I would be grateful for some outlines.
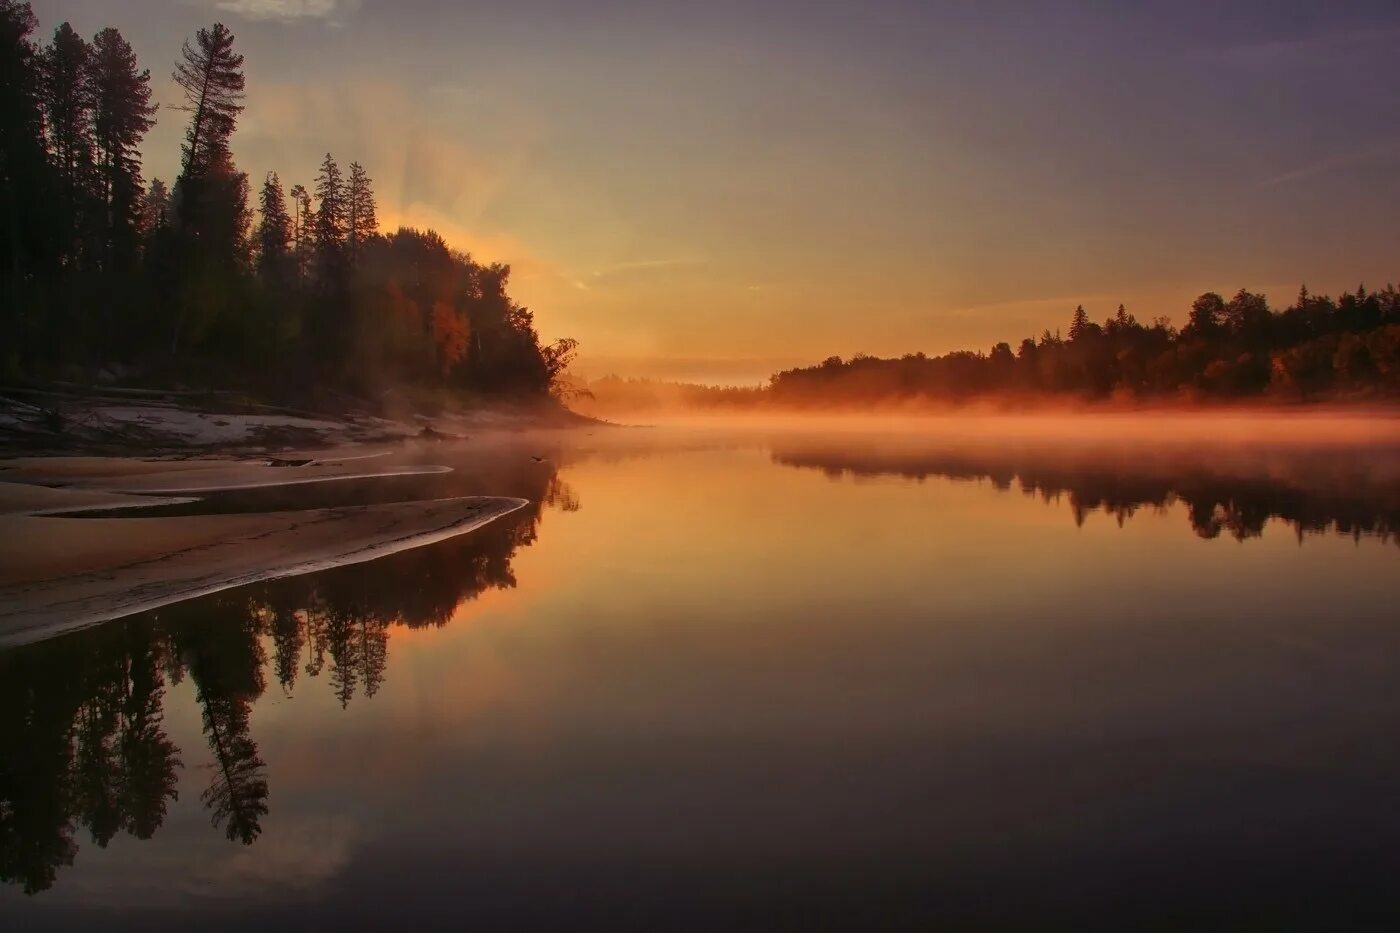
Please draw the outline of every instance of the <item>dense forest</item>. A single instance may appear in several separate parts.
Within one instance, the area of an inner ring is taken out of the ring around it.
[[[256,190],[234,161],[231,140],[245,105],[245,74],[234,36],[222,23],[198,30],[177,57],[172,77],[184,97],[172,107],[187,125],[174,184],[143,178],[141,143],[157,117],[149,75],[117,28],[105,28],[88,41],[63,22],[45,45],[34,40],[37,23],[29,3],[0,0],[0,334],[0,375],[7,379],[126,379],[156,383],[221,384],[284,394],[320,387],[367,395],[393,385],[476,395],[540,396],[548,393],[573,354],[571,339],[542,346],[529,311],[508,296],[509,266],[478,264],[430,230],[379,231],[371,174],[356,161],[344,168],[328,153],[314,179],[287,187],[277,173],[268,173]]]
[[[1039,338],[1026,337],[1016,348],[1002,341],[988,352],[958,351],[931,357],[920,352],[889,360],[859,353],[848,360],[833,356],[817,365],[776,372],[763,387],[719,387],[607,376],[577,386],[579,409],[594,414],[637,413],[670,409],[723,409],[841,407],[861,408],[984,401],[998,402],[1163,400],[1189,402],[1261,399],[1295,401],[1392,399],[1400,395],[1400,292],[1391,284],[1374,293],[1363,286],[1336,299],[1312,294],[1303,286],[1291,307],[1271,309],[1264,295],[1241,289],[1230,299],[1209,292],[1194,300],[1184,326],[1178,329],[1164,316],[1144,325],[1122,305],[1102,325],[1092,321],[1082,305],[1074,309],[1066,333],[1044,331]]]
[[[888,360],[860,354],[846,361],[834,356],[817,366],[787,370],[773,375],[763,397],[781,404],[867,403],[922,399],[956,401],[989,396],[1049,396],[1100,399],[1168,398],[1189,401],[1270,397],[1300,400],[1369,398],[1400,395],[1400,292],[1388,284],[1382,291],[1368,293],[1364,286],[1335,300],[1301,289],[1293,305],[1279,311],[1270,307],[1264,295],[1241,290],[1228,300],[1215,293],[1203,294],[1192,304],[1186,324],[1177,330],[1166,317],[1144,325],[1122,306],[1102,324],[1093,323],[1082,306],[1075,308],[1065,335],[1044,331],[1038,339],[1027,337],[1014,349],[1003,341],[987,352],[960,351],[930,358],[921,353]]]

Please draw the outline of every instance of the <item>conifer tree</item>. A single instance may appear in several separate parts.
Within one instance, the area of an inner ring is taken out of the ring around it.
[[[43,143],[40,60],[31,37],[37,23],[28,1],[0,0],[0,324],[13,336],[20,305],[19,291],[46,258],[48,253],[51,207],[47,198],[50,171]]]
[[[308,271],[311,229],[313,214],[310,194],[302,184],[295,184],[289,193],[294,205],[293,222],[293,261],[297,286],[303,285]]]
[[[133,49],[117,29],[107,28],[98,33],[93,42],[89,83],[94,109],[94,126],[97,157],[98,232],[106,264],[128,266],[134,261],[141,208],[142,188],[140,143],[153,124],[156,108],[151,102],[150,71],[139,70]]]
[[[268,172],[259,197],[259,210],[261,218],[257,233],[257,263],[259,273],[267,285],[286,288],[292,279],[292,258],[291,254],[292,222],[286,209],[284,192],[279,176],[274,172]]]
[[[66,21],[55,29],[52,41],[40,54],[42,99],[48,146],[57,174],[60,223],[64,242],[63,251],[68,262],[76,262],[80,251],[80,226],[90,189],[93,161],[93,102],[89,74],[92,49]]]
[[[346,201],[347,214],[346,227],[348,258],[352,264],[357,263],[365,246],[378,232],[376,204],[371,181],[365,169],[356,161],[350,165],[350,175],[347,188]]]
[[[1068,337],[1071,342],[1079,339],[1088,331],[1089,325],[1089,321],[1088,316],[1082,305],[1078,305],[1074,311],[1068,333]]]
[[[185,104],[179,108],[192,114],[182,147],[182,172],[176,183],[174,199],[178,231],[198,258],[200,265],[238,265],[245,257],[249,216],[247,205],[248,179],[233,166],[230,144],[244,96],[243,56],[233,50],[234,35],[221,22],[197,31],[193,46],[186,40],[172,77],[184,92]]]
[[[347,236],[347,206],[346,187],[339,167],[331,154],[327,152],[316,180],[315,191],[317,202],[313,225],[313,238],[315,246],[317,274],[324,289],[340,284]]]
[[[242,70],[244,57],[233,50],[234,34],[221,23],[197,30],[194,47],[186,40],[172,77],[184,92],[185,104],[180,108],[192,114],[182,147],[182,176],[188,178],[202,174],[226,159],[230,140],[243,107],[245,80]]]

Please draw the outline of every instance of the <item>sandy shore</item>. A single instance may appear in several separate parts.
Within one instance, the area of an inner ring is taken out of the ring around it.
[[[383,463],[380,453],[351,450],[342,455],[330,454],[306,463],[285,459],[276,462],[299,464],[274,466],[267,460],[239,460],[224,458],[175,460],[110,457],[63,457],[23,458],[0,462],[0,482],[44,486],[62,486],[66,490],[91,490],[122,494],[141,493],[182,494],[394,476],[417,475],[451,472],[448,466]]]
[[[191,493],[448,472],[447,466],[396,463],[388,451],[358,448],[242,460],[227,458],[38,457],[0,461],[0,646],[41,639],[68,630],[247,583],[364,561],[470,531],[526,504],[525,499],[470,497],[278,512],[155,517],[66,517],[64,513],[141,507],[195,501]]]
[[[68,630],[247,583],[364,561],[469,531],[528,504],[524,499],[470,497],[275,513],[154,518],[58,518],[35,515],[0,516],[0,646],[38,640]]]

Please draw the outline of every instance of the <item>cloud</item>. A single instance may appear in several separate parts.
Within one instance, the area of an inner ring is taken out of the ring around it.
[[[1400,35],[1400,29],[1392,26],[1378,26],[1373,28],[1333,31],[1289,38],[1247,42],[1214,49],[1211,55],[1226,64],[1248,68],[1271,68],[1287,64],[1329,63],[1339,57],[1359,55],[1369,51],[1388,50]]]
[[[677,258],[663,258],[618,262],[591,273],[593,280],[606,279],[633,273],[680,267],[700,266],[708,263],[708,259],[679,257]]]
[[[286,21],[304,19],[334,20],[338,14],[346,12],[359,5],[359,0],[216,0],[214,5],[217,9],[255,20],[281,20]]]
[[[1257,188],[1269,188],[1300,181],[1321,174],[1394,155],[1400,151],[1400,147],[1395,144],[1387,144],[1351,152],[1334,155],[1316,161],[1269,177],[1258,183]]]

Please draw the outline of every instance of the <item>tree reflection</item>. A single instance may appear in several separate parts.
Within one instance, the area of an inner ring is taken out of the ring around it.
[[[772,460],[786,466],[819,470],[832,478],[896,475],[920,481],[932,476],[958,480],[989,480],[998,490],[1009,491],[1014,480],[1025,493],[1048,502],[1067,500],[1074,521],[1081,526],[1090,513],[1100,512],[1114,517],[1121,526],[1141,508],[1162,510],[1180,502],[1196,535],[1208,540],[1226,534],[1239,541],[1259,537],[1270,520],[1284,522],[1300,539],[1307,534],[1338,533],[1355,537],[1368,536],[1400,542],[1400,488],[1395,477],[1378,474],[1366,464],[1355,464],[1326,451],[1276,451],[1265,459],[1191,456],[1140,456],[1119,450],[1044,450],[1033,448],[983,450],[908,448],[866,451],[816,446],[775,448]]]
[[[176,799],[183,754],[164,730],[166,687],[190,679],[209,755],[198,771],[209,776],[200,796],[212,822],[232,841],[253,844],[269,811],[269,774],[251,727],[252,710],[272,679],[283,693],[291,696],[303,678],[322,678],[344,708],[358,695],[372,698],[387,678],[391,629],[444,626],[462,605],[487,590],[517,585],[511,563],[517,549],[534,542],[544,502],[565,511],[578,508],[577,497],[549,471],[514,484],[509,494],[530,498],[532,504],[469,534],[367,563],[244,587],[135,616],[0,654],[0,878],[33,893],[49,888],[78,852],[77,834],[84,829],[95,844],[106,847],[120,832],[148,840],[163,823],[169,802]]]
[[[119,831],[149,839],[164,818],[168,801],[175,798],[180,753],[164,731],[162,709],[165,681],[162,665],[163,646],[150,619],[85,632],[83,638],[67,638],[10,653],[0,658],[0,859],[0,878],[22,885],[29,894],[52,886],[58,869],[71,863],[78,849],[74,836],[79,826],[87,829],[93,842],[105,847]]]

